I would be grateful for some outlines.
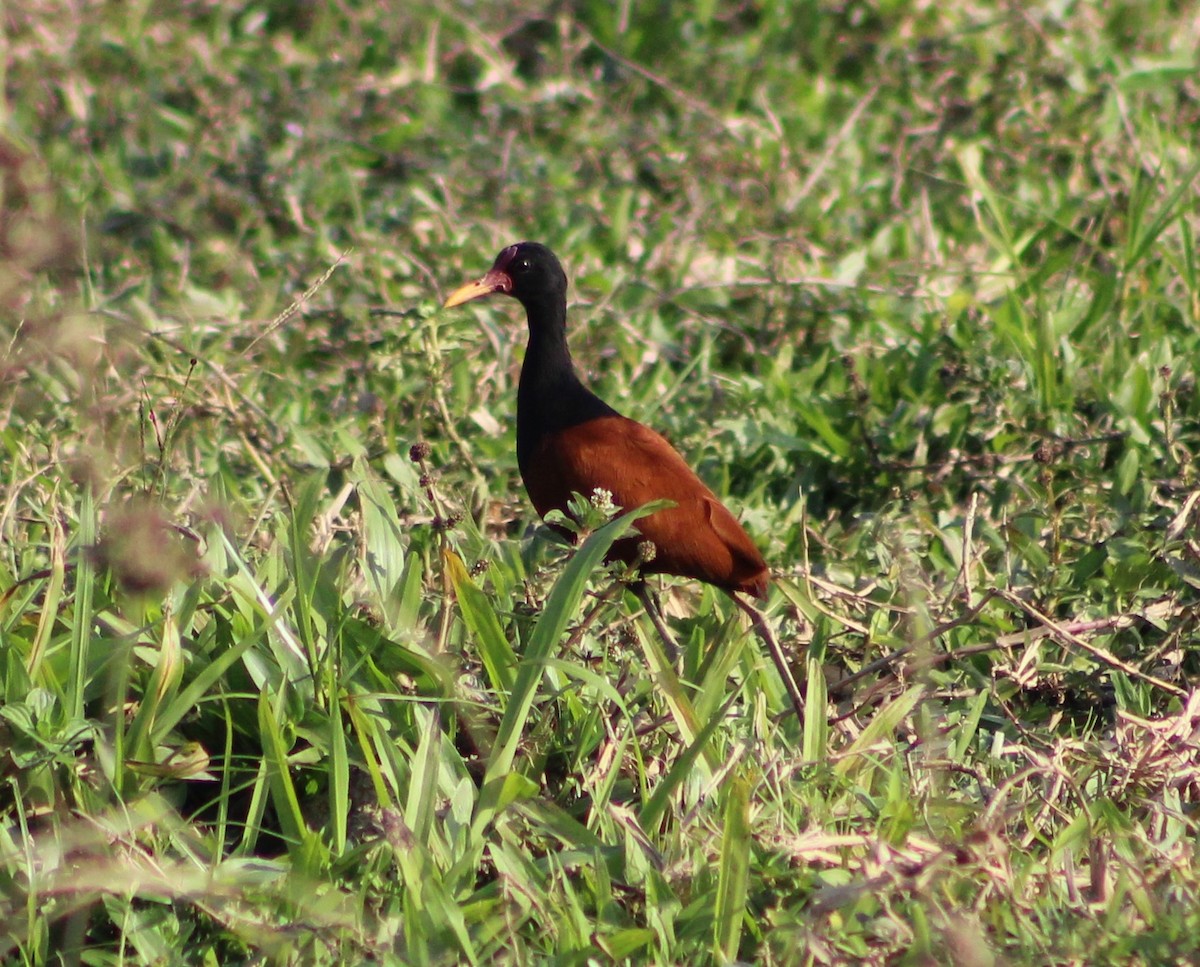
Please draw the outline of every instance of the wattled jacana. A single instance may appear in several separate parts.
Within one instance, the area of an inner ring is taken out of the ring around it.
[[[641,537],[616,542],[609,557],[630,562],[637,560],[639,540],[654,543],[655,554],[640,570],[694,578],[723,589],[769,634],[761,615],[735,595],[739,591],[765,599],[769,576],[764,558],[740,524],[662,436],[643,425],[621,415],[583,385],[574,367],[566,341],[567,277],[557,257],[543,244],[525,241],[503,249],[486,275],[455,290],[443,305],[447,308],[499,292],[516,298],[526,309],[529,337],[518,389],[517,416],[517,453],[520,472],[533,505],[543,519],[552,509],[565,512],[573,491],[589,497],[597,488],[611,492],[614,504],[629,511],[657,499],[669,499],[675,504],[636,522]],[[795,704],[799,695],[784,662],[780,669]],[[778,666],[783,658],[773,640],[768,642]]]

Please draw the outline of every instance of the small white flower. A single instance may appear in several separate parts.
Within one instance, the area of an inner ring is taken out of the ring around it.
[[[617,509],[613,501],[613,496],[611,492],[602,488],[595,488],[592,493],[590,502],[594,508],[604,514],[609,515],[615,513]]]

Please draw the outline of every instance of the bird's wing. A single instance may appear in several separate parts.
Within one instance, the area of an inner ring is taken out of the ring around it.
[[[654,542],[658,554],[650,569],[694,577],[717,585],[760,592],[766,581],[766,566],[760,552],[735,518],[662,436],[632,419],[610,415],[570,427],[549,437],[538,451],[525,482],[536,509],[543,516],[552,509],[564,510],[572,491],[590,497],[597,488],[611,492],[614,504],[630,510],[657,499],[670,499],[676,505],[643,519],[636,524],[643,538]]]
[[[588,421],[555,434],[542,449],[531,477],[548,477],[547,484],[564,497],[574,490],[588,497],[597,488],[609,491],[617,505],[630,510],[655,499],[669,499],[679,503],[695,504],[705,496],[716,499],[664,437],[641,424],[624,417],[610,416]]]

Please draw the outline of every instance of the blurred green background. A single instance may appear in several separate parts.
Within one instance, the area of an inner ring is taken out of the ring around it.
[[[0,955],[14,963],[295,961],[1012,962],[1169,962],[1196,956],[1195,862],[1197,609],[1196,489],[1200,86],[1196,11],[1187,3],[729,3],[373,4],[29,3],[5,5],[0,147],[0,584]],[[571,348],[592,387],[621,411],[662,431],[741,517],[777,573],[769,612],[809,694],[805,723],[787,717],[779,681],[718,594],[686,585],[665,595],[685,654],[678,670],[660,665],[635,611],[584,552],[572,559],[538,530],[514,465],[515,390],[525,331],[519,308],[501,299],[440,315],[444,295],[523,237],[551,245],[571,276]]]

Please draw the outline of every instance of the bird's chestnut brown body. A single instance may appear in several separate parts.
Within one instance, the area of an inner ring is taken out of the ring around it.
[[[768,574],[763,558],[743,528],[662,436],[633,420],[617,415],[597,417],[543,437],[522,474],[532,503],[543,519],[550,510],[567,511],[566,503],[573,491],[588,496],[598,487],[611,493],[615,504],[629,510],[659,499],[669,499],[675,504],[638,521],[639,537],[618,541],[609,556],[630,562],[637,557],[639,541],[650,540],[656,547],[655,557],[640,568],[643,572],[666,573],[697,579],[723,588],[765,596]]]
[[[663,498],[676,504],[638,521],[639,537],[617,542],[610,553],[612,559],[634,561],[640,541],[649,540],[655,545],[655,556],[641,570],[693,578],[727,590],[765,597],[769,575],[764,558],[739,523],[661,435],[613,410],[582,384],[574,368],[565,340],[566,278],[553,252],[537,243],[525,242],[503,249],[485,278],[459,288],[446,302],[447,307],[499,291],[515,296],[526,308],[530,334],[518,392],[518,464],[531,501],[541,517],[553,510],[565,511],[572,492],[590,496],[596,488],[611,492],[615,504],[627,510]]]

